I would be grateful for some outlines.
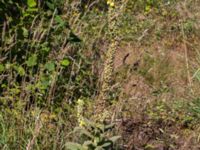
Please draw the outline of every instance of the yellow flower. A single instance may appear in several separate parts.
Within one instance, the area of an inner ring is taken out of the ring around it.
[[[78,99],[77,103],[79,108],[81,105],[81,108],[84,104],[84,101],[82,99]]]
[[[79,122],[79,126],[82,127],[86,125],[85,121],[84,120],[80,120]]]
[[[115,4],[114,3],[112,0],[107,0],[107,4],[111,7],[114,7]]]
[[[111,2],[110,5],[112,7],[114,7],[114,2]]]

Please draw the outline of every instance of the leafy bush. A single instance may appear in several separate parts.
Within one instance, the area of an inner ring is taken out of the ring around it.
[[[86,48],[81,38],[78,37],[74,32],[78,26],[75,24],[74,26],[70,26],[67,20],[72,18],[64,19],[65,16],[70,15],[70,12],[64,16],[65,11],[63,9],[64,1],[48,1],[40,3],[33,0],[29,0],[25,3],[10,1],[7,3],[3,1],[2,5],[6,7],[1,10],[9,13],[4,16],[1,26],[3,27],[1,43],[2,43],[1,49],[2,49],[1,53],[4,57],[0,65],[0,70],[3,75],[0,82],[1,84],[0,91],[2,91],[1,99],[7,96],[9,89],[19,91],[11,96],[19,99],[21,102],[23,98],[27,103],[27,108],[34,104],[42,106],[46,106],[54,103],[53,107],[60,107],[63,102],[63,96],[67,101],[72,102],[82,95],[85,96],[90,96],[95,93],[96,79],[92,71],[92,59],[86,59],[82,50]],[[12,6],[17,6],[12,8],[16,11],[10,13],[3,9],[8,9]],[[73,7],[70,3],[66,1],[66,7]],[[14,13],[18,14],[17,19]],[[14,75],[11,78],[10,74]],[[31,100],[25,100],[27,99],[33,99]]]
[[[116,141],[121,137],[119,136],[108,137],[110,131],[114,128],[114,124],[109,125],[99,124],[86,120],[85,119],[85,123],[86,123],[84,127],[76,127],[74,130],[75,134],[77,132],[80,136],[77,143],[70,142],[66,143],[66,145],[67,149],[72,150],[105,150],[118,149],[115,147]]]

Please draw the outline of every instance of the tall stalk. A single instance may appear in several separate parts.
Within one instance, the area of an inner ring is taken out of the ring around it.
[[[119,28],[118,25],[120,20],[120,16],[122,13],[123,9],[125,5],[125,1],[124,3],[122,3],[121,7],[117,6],[114,0],[107,0],[107,3],[109,7],[108,14],[108,36],[110,41],[108,42],[110,43],[108,49],[106,53],[106,59],[104,63],[104,69],[102,75],[102,85],[99,97],[96,99],[95,108],[95,115],[99,115],[103,119],[105,115],[105,112],[107,115],[107,107],[109,106],[110,96],[112,84],[111,85],[113,78],[114,59],[118,44],[119,44],[119,37],[118,32]]]

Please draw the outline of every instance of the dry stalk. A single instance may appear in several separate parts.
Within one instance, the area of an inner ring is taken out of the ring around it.
[[[39,120],[39,116],[36,120],[35,130],[34,128],[34,130],[32,139],[30,140],[29,141],[26,147],[26,150],[32,150],[36,139],[38,137],[41,127],[42,129],[42,124],[40,118]]]

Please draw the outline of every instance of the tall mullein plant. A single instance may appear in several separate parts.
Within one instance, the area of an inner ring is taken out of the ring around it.
[[[126,1],[124,0],[121,1],[122,5],[116,5],[116,4],[115,0],[107,0],[107,3],[109,7],[108,14],[108,36],[110,40],[109,43],[110,43],[108,49],[106,53],[106,59],[104,64],[104,68],[102,76],[103,76],[102,81],[102,86],[99,97],[96,101],[95,108],[95,115],[99,115],[103,120],[102,116],[106,116],[105,115],[101,115],[109,112],[105,109],[109,106],[109,93],[111,92],[110,90],[112,85],[111,84],[113,72],[114,64],[113,65],[114,60],[115,52],[116,54],[117,47],[119,43],[119,38],[120,36],[118,34],[119,27],[118,26],[120,20],[120,16],[123,12]]]

